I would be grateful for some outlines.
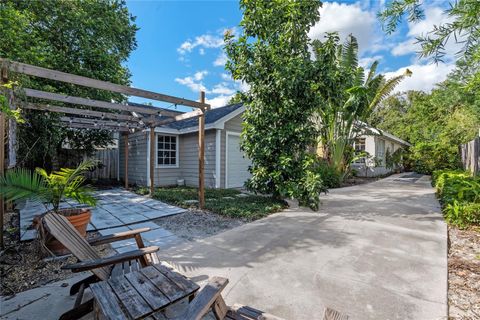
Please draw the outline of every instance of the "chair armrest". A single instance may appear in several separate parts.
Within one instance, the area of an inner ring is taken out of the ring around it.
[[[138,234],[152,230],[149,228],[141,228],[137,229],[123,232],[120,232],[108,235],[97,237],[93,239],[88,240],[89,244],[94,246],[123,240],[133,238]]]
[[[220,277],[213,277],[208,281],[207,285],[202,288],[189,305],[189,307],[185,317],[182,317],[182,319],[200,320],[210,309],[220,295],[222,291],[228,283],[228,279]]]
[[[80,262],[73,264],[67,265],[62,267],[62,269],[69,269],[73,272],[78,272],[85,271],[105,266],[107,266],[119,263],[126,261],[134,260],[142,257],[148,254],[154,253],[158,251],[159,247],[155,246],[147,247],[123,253],[115,255],[110,257],[102,258],[94,260]]]

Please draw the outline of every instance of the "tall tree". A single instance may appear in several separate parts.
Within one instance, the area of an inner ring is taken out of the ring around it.
[[[243,11],[243,17],[240,24],[241,33],[238,38],[229,33],[225,35],[226,45],[225,49],[229,59],[226,66],[235,80],[242,80],[250,86],[250,90],[243,96],[246,107],[242,137],[242,148],[252,162],[251,170],[252,176],[248,183],[248,187],[259,192],[272,193],[277,196],[292,196],[313,207],[318,206],[319,192],[322,188],[320,176],[310,170],[311,161],[308,157],[307,149],[314,141],[316,134],[312,119],[312,115],[318,103],[318,98],[313,89],[317,76],[312,67],[310,56],[308,31],[319,18],[320,1],[302,1],[284,0],[258,1],[240,0],[240,6]]]
[[[313,42],[313,50],[315,57],[315,65],[320,80],[317,84],[317,93],[321,97],[316,114],[316,120],[319,130],[319,142],[324,149],[323,153],[331,165],[339,174],[344,176],[347,172],[352,158],[351,152],[354,140],[366,127],[366,122],[375,107],[392,92],[404,77],[410,75],[410,70],[403,75],[387,79],[382,74],[376,74],[378,63],[377,61],[372,64],[365,79],[365,70],[358,65],[358,44],[355,37],[349,36],[343,45],[336,33],[329,33],[324,42],[317,40]]]
[[[463,48],[462,53],[467,56],[473,56],[476,52],[478,55],[478,48],[480,44],[480,1],[476,0],[459,0],[451,2],[449,7],[445,12],[451,18],[449,22],[434,26],[427,34],[421,36],[417,39],[420,43],[422,47],[421,56],[426,57],[431,57],[436,61],[440,61],[445,55],[445,46],[448,41],[452,40],[463,43]],[[410,22],[419,22],[425,17],[423,0],[393,0],[387,4],[386,8],[377,15],[384,24],[385,31],[390,34],[394,32],[405,15]]]
[[[0,3],[0,33],[2,37],[0,44],[0,56],[9,59],[125,85],[129,83],[130,72],[123,64],[136,46],[135,35],[137,28],[134,23],[134,18],[129,13],[123,0],[22,0],[5,0]],[[60,147],[66,140],[75,147],[91,151],[95,145],[105,145],[111,141],[110,133],[102,130],[75,130],[59,127],[57,115],[33,112],[23,112],[27,122],[19,127],[19,162],[29,167],[43,166],[50,167]],[[16,80],[23,86],[43,90],[109,101],[124,101],[124,96],[100,90],[90,89],[57,82],[19,76]]]

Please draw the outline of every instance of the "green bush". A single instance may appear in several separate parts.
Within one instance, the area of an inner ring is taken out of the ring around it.
[[[318,174],[319,174],[325,187],[328,188],[335,188],[340,187],[341,181],[341,177],[339,173],[333,168],[324,160],[323,159],[319,159],[315,165],[314,167],[314,171]],[[352,175],[353,173],[353,169],[352,169]]]
[[[432,183],[435,187],[439,196],[447,222],[458,226],[462,228],[472,224],[480,224],[480,178],[471,176],[469,172],[458,170],[439,170],[432,173]]]
[[[447,205],[444,209],[445,217],[448,223],[454,224],[461,228],[469,227],[467,226],[472,225],[476,225],[480,224],[480,203],[463,203],[455,200],[453,203]]]
[[[455,146],[447,145],[437,142],[420,142],[410,148],[409,160],[411,163],[412,167],[415,172],[426,174],[431,174],[436,170],[454,170],[460,167],[460,162],[458,148]]]

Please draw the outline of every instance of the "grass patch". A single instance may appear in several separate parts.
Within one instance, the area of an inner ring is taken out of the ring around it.
[[[239,218],[247,220],[255,220],[267,216],[272,213],[277,212],[287,207],[286,202],[268,197],[256,195],[238,196],[242,192],[232,189],[205,189],[205,209],[214,213],[233,218]],[[199,207],[197,203],[189,203],[188,200],[198,200],[198,189],[191,187],[163,187],[156,188],[153,198],[174,205],[185,208]],[[145,187],[141,187],[136,190],[136,192],[143,195],[148,194],[149,189]]]

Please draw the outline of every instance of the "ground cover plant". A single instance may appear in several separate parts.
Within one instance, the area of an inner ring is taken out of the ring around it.
[[[205,209],[217,214],[233,218],[239,218],[247,220],[255,220],[266,216],[272,213],[277,212],[287,207],[287,202],[269,197],[259,195],[243,194],[238,190],[232,189],[211,189],[207,188],[205,191]],[[197,208],[198,189],[193,187],[161,187],[155,189],[153,198],[167,203],[185,208]],[[136,190],[137,193],[144,195],[149,193],[149,189],[145,187],[141,187]]]
[[[433,173],[432,178],[432,182],[436,188],[440,200],[442,204],[444,214],[447,221],[448,222],[461,228],[467,227],[471,225],[480,225],[480,177],[473,177],[469,172],[458,170],[440,170]]]

